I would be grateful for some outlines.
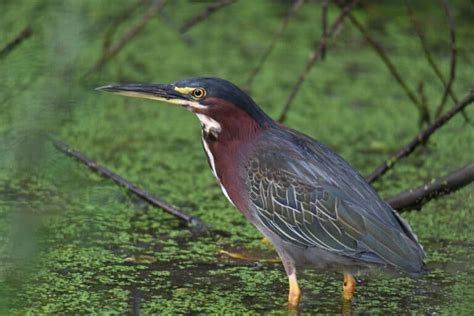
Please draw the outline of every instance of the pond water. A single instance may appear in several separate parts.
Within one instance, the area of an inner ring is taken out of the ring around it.
[[[203,2],[171,1],[160,15],[150,20],[141,32],[101,69],[84,76],[101,55],[105,37],[118,38],[142,18],[146,7],[116,0],[113,7],[107,1],[2,1],[0,5],[0,48],[30,23],[32,35],[0,61],[0,169],[0,314],[73,314],[84,313],[177,314],[210,313],[286,314],[287,278],[271,247],[262,242],[262,235],[226,201],[212,175],[201,147],[199,122],[190,113],[150,101],[124,98],[96,92],[93,87],[120,82],[167,82],[198,75],[222,76],[242,86],[280,24],[288,6],[278,2],[239,1],[192,28],[185,39],[174,28],[207,6]],[[325,60],[317,65],[303,85],[286,124],[324,142],[339,153],[364,174],[369,174],[372,169],[419,131],[417,110],[360,34],[347,22],[341,29]],[[350,304],[341,302],[342,275],[307,270],[298,278],[303,292],[301,313],[470,314],[474,293],[474,201],[472,185],[450,195],[427,203],[422,209],[402,213],[415,230],[428,253],[427,261],[430,272],[418,279],[383,275],[360,277],[355,298]],[[273,117],[277,117],[320,32],[320,5],[309,1],[292,21],[252,85],[252,97]],[[424,58],[404,7],[386,3],[365,5],[355,12],[382,44],[414,92],[421,84],[431,112],[436,111],[443,89]],[[460,116],[449,122],[422,148],[400,163],[374,185],[383,197],[426,182],[471,162],[474,149],[473,127]],[[51,144],[54,139],[63,141],[131,181],[190,214],[200,217],[211,229],[208,235],[197,235],[168,214],[151,207],[56,150]],[[460,100],[474,84],[472,21],[468,1],[459,1],[452,8],[457,23],[458,65],[454,90]],[[449,36],[443,11],[435,5],[419,3],[415,10],[426,26],[426,39],[446,78],[449,67]],[[248,260],[232,259],[221,251],[244,253]],[[126,10],[132,15],[122,23],[117,22]],[[466,109],[467,116],[474,119],[473,107]],[[338,12],[331,7],[329,18],[334,19]]]

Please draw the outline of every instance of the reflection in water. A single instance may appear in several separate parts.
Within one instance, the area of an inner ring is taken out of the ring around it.
[[[353,314],[352,311],[352,301],[350,301],[342,299],[341,306],[342,307],[341,311],[341,315],[346,316],[351,316]]]
[[[138,288],[135,286],[134,285],[130,292],[130,302],[131,310],[130,314],[133,316],[137,316],[140,315],[140,310],[141,296],[139,288]]]
[[[300,311],[299,306],[293,306],[289,307],[288,305],[288,316],[298,316],[300,315]]]

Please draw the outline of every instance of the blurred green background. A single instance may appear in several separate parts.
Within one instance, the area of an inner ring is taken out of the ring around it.
[[[183,35],[176,30],[189,18],[205,10],[209,1],[169,1],[117,55],[109,60],[102,68],[88,72],[102,55],[105,37],[116,41],[143,18],[150,7],[150,1],[33,1],[0,1],[0,49],[29,24],[33,34],[0,61],[0,307],[0,314],[73,313],[269,313],[284,314],[288,283],[281,264],[264,261],[248,262],[228,259],[218,251],[242,250],[264,258],[274,258],[273,251],[261,243],[261,234],[225,200],[210,171],[201,147],[199,121],[190,113],[152,101],[124,98],[93,91],[95,87],[112,83],[145,82],[165,83],[193,76],[217,76],[243,86],[290,7],[291,1],[263,1],[241,0],[218,11]],[[309,75],[290,110],[286,124],[328,144],[365,175],[418,132],[418,112],[358,30],[346,20],[323,62],[319,62]],[[474,203],[472,186],[426,204],[421,211],[403,213],[427,249],[431,273],[416,281],[408,278],[363,278],[351,307],[340,305],[340,275],[308,271],[301,279],[303,291],[302,312],[338,313],[349,308],[358,313],[469,313],[474,295]],[[276,118],[321,34],[321,2],[308,0],[294,17],[251,87],[252,96],[267,113]],[[444,89],[426,61],[402,1],[363,2],[354,13],[382,45],[414,92],[421,82],[431,112],[435,111]],[[473,126],[459,115],[436,133],[427,146],[403,161],[374,186],[384,197],[429,181],[471,162],[474,150]],[[128,195],[125,191],[58,152],[51,144],[52,139],[62,140],[126,178],[189,213],[199,217],[221,234],[194,236],[174,218]],[[449,4],[456,22],[458,63],[454,92],[462,99],[473,85],[474,11],[471,1],[453,1]],[[450,45],[446,17],[439,2],[417,1],[412,4],[425,32],[428,46],[446,78],[449,71]],[[335,5],[329,5],[329,21],[333,21],[339,12]],[[468,108],[466,115],[474,121],[474,109]]]

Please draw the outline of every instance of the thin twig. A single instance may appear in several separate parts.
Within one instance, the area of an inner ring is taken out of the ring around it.
[[[117,184],[125,188],[137,196],[141,199],[154,206],[161,209],[166,212],[183,221],[191,227],[196,228],[201,231],[207,230],[206,225],[198,218],[187,214],[156,197],[120,176],[114,173],[105,167],[100,165],[81,153],[71,148],[66,144],[55,140],[53,143],[58,150],[74,158],[88,167],[92,171],[106,178],[109,178]]]
[[[341,24],[343,20],[350,12],[353,8],[360,0],[353,0],[346,6],[342,8],[339,15],[331,26],[328,32],[326,37],[321,38],[321,39],[310,56],[304,69],[297,80],[292,89],[289,96],[279,117],[278,120],[282,124],[285,120],[288,112],[295,97],[306,78],[321,55],[322,51],[327,45],[329,38],[333,37]]]
[[[115,17],[113,18],[112,22],[109,26],[104,36],[103,47],[103,52],[106,53],[110,47],[115,33],[121,24],[128,20],[135,12],[139,8],[144,5],[144,0],[138,0],[130,6],[128,6]]]
[[[422,81],[420,81],[418,85],[417,90],[420,100],[423,106],[424,107],[428,108],[428,100],[426,94],[425,95],[424,82]]]
[[[445,124],[456,114],[464,109],[470,104],[474,102],[474,91],[471,91],[469,95],[438,118],[429,126],[423,130],[407,144],[401,148],[385,162],[376,168],[366,179],[370,183],[378,179],[389,170],[401,159],[408,156],[411,153],[421,144],[426,143],[433,133]]]
[[[398,211],[402,211],[410,209],[420,209],[422,205],[435,198],[437,198],[455,191],[468,185],[474,181],[474,164],[472,162],[462,168],[450,173],[450,174],[429,182],[419,187],[403,192],[391,197],[386,198],[385,201]]]
[[[450,87],[449,89],[447,82],[438,66],[435,62],[432,55],[429,50],[425,39],[425,35],[421,29],[419,20],[415,16],[414,12],[410,4],[409,0],[405,0],[405,4],[407,9],[408,14],[413,25],[415,32],[419,38],[422,49],[426,59],[438,78],[441,82],[445,90],[445,91],[449,91],[449,94],[454,102],[454,103],[458,103],[458,99],[454,93]]]
[[[229,5],[233,4],[237,0],[221,0],[210,5],[202,12],[190,18],[180,27],[179,32],[182,33],[189,31],[189,29],[208,18],[209,16],[217,11],[222,8]]]
[[[164,6],[167,0],[158,0],[153,2],[143,17],[138,23],[133,26],[115,43],[110,45],[109,47],[85,75],[87,75],[101,68],[125,47],[125,45],[131,41],[145,26],[153,17],[155,17]]]
[[[442,99],[440,104],[436,110],[435,117],[439,117],[443,111],[447,98],[449,92],[451,91],[454,80],[455,82],[456,70],[457,50],[456,43],[456,39],[455,22],[453,17],[450,11],[449,6],[446,0],[441,0],[442,5],[446,15],[448,22],[450,37],[451,54],[450,55],[450,70],[448,82],[443,93]]]
[[[31,26],[26,26],[21,32],[16,35],[14,39],[5,45],[0,51],[0,59],[5,58],[8,54],[25,40],[31,36],[33,32]]]
[[[349,14],[348,16],[352,23],[362,34],[366,40],[373,48],[382,60],[394,78],[399,83],[403,90],[412,102],[417,108],[420,113],[420,123],[424,122],[429,123],[430,119],[429,109],[422,104],[413,91],[409,88],[407,84],[399,72],[394,64],[390,59],[381,45],[373,39],[366,28],[353,14]]]
[[[327,20],[328,12],[329,0],[323,0],[322,3],[322,38],[326,38],[327,36],[327,28],[328,24]],[[326,46],[324,45],[321,52],[321,60],[324,60],[326,55]]]
[[[176,21],[164,10],[160,10],[159,15],[160,19],[171,29],[179,34],[184,42],[187,44],[185,45],[191,46],[194,44],[194,40],[192,36],[191,35],[187,33],[183,33],[179,32],[178,25]]]
[[[244,90],[249,90],[255,78],[270,55],[276,45],[277,41],[280,39],[288,25],[291,18],[299,9],[304,2],[304,0],[295,0],[290,8],[287,13],[282,23],[279,28],[275,33],[270,44],[267,48],[265,52],[258,63],[253,69],[245,85],[246,89]]]

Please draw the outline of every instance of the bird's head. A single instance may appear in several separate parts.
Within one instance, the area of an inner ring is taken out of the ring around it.
[[[274,124],[271,118],[266,115],[247,94],[233,84],[225,80],[216,78],[200,77],[177,81],[171,84],[119,84],[100,87],[96,89],[128,96],[162,101],[183,107],[195,113],[200,120],[204,131],[217,138],[224,132],[228,137],[247,132],[248,129],[266,128]]]

